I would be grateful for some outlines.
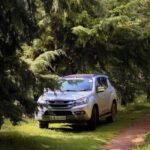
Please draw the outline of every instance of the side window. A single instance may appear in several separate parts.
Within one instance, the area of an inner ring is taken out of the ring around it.
[[[96,86],[101,86],[105,88],[107,88],[108,87],[107,80],[105,77],[101,77],[97,78],[96,82]]]
[[[101,78],[97,78],[97,81],[96,86],[103,86],[102,81],[101,83]]]
[[[107,81],[108,80],[104,77],[99,78],[101,79],[102,86],[106,88],[108,87]]]

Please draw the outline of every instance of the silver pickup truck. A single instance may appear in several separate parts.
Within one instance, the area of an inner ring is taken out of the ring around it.
[[[35,119],[39,121],[39,127],[42,128],[48,128],[48,123],[60,122],[77,123],[86,122],[90,129],[95,129],[98,122],[100,118],[106,118],[109,122],[113,122],[116,120],[117,110],[116,92],[114,88],[111,84],[108,78],[108,76],[100,74],[76,74],[74,75],[69,75],[64,77],[59,80],[60,85],[60,89],[55,91],[56,92],[52,91],[49,90],[39,97],[37,104],[38,105],[37,110],[35,113]]]

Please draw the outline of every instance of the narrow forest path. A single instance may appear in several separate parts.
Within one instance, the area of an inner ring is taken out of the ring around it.
[[[136,146],[144,143],[145,135],[149,130],[150,132],[150,113],[145,115],[144,116],[133,123],[130,127],[123,130],[122,131],[117,137],[111,140],[108,144],[103,146],[100,150],[131,150]]]

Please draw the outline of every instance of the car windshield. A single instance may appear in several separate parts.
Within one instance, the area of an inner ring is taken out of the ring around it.
[[[93,86],[93,80],[90,78],[85,78],[81,79],[77,78],[78,79],[64,79],[60,80],[60,84],[61,86],[60,90],[63,91],[91,91]]]

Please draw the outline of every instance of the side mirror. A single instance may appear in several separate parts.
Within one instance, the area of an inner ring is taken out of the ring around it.
[[[106,91],[105,90],[105,88],[101,86],[98,86],[96,90],[97,93],[102,92]]]
[[[43,93],[44,93],[48,92],[48,88],[44,88]]]

